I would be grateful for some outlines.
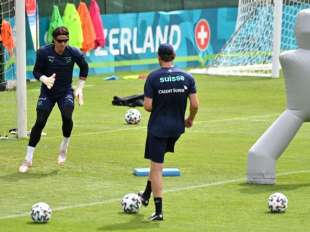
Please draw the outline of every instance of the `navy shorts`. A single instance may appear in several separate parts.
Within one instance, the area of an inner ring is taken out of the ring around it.
[[[46,93],[42,91],[40,95],[38,100],[36,109],[39,110],[43,110],[49,112],[51,112],[56,102],[61,112],[63,113],[65,108],[75,109],[74,108],[74,100],[73,89],[69,89],[65,92],[66,93],[56,97],[52,97]]]
[[[181,136],[175,137],[171,137],[165,138],[157,137],[149,133],[148,133],[146,141],[144,159],[149,159],[154,162],[159,163],[163,163],[164,161],[164,157],[166,152],[174,152],[174,147],[176,142],[179,138]]]

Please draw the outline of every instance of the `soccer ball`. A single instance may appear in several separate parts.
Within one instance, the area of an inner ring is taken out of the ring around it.
[[[278,192],[271,194],[268,199],[268,206],[271,212],[276,213],[285,212],[288,207],[288,201],[287,197],[283,194]]]
[[[141,112],[140,114],[139,110],[135,109],[129,109],[126,113],[124,118],[125,118],[126,123],[129,124],[138,124],[141,120]]]
[[[129,214],[134,213],[138,213],[138,212],[140,208],[142,203],[141,202],[140,198],[137,194],[133,193],[128,193],[122,198],[121,202],[121,206],[124,212]]]
[[[34,204],[32,207],[30,215],[33,221],[33,222],[38,223],[47,223],[51,218],[52,211],[48,204],[47,204],[43,202],[41,202]]]

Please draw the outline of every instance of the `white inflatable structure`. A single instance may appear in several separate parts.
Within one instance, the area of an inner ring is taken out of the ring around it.
[[[263,184],[274,184],[276,178],[275,169],[277,160],[281,155],[295,135],[301,126],[303,122],[310,122],[310,9],[306,9],[299,12],[296,20],[295,31],[298,47],[298,49],[285,52],[280,55],[280,62],[284,73],[287,98],[287,108],[257,141],[250,149],[248,155],[248,164],[247,177],[248,183]]]

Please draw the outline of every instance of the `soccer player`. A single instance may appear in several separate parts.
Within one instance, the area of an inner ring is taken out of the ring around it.
[[[69,40],[69,30],[65,27],[58,27],[52,33],[53,39],[53,43],[42,47],[37,51],[36,62],[33,71],[34,77],[42,82],[40,94],[36,108],[37,114],[36,121],[31,131],[25,159],[19,168],[19,172],[26,173],[32,165],[33,156],[35,148],[40,139],[42,131],[53,108],[56,102],[60,110],[62,119],[62,125],[63,139],[60,145],[58,158],[57,161],[60,166],[65,164],[68,146],[73,126],[72,115],[74,108],[74,94],[77,99],[80,106],[83,104],[83,89],[88,73],[88,65],[84,58],[83,54],[79,50],[68,45],[67,44]],[[76,63],[80,69],[80,77],[78,85],[74,93],[71,85],[74,65]]]
[[[163,187],[162,174],[165,152],[174,152],[174,147],[176,142],[184,131],[185,127],[192,127],[194,119],[198,110],[198,99],[196,91],[195,81],[191,75],[173,66],[173,61],[175,57],[175,53],[173,47],[168,44],[161,44],[158,49],[158,59],[161,67],[149,74],[144,87],[144,106],[145,110],[151,112],[148,124],[148,129],[145,150],[145,158],[150,160],[150,172],[146,186],[145,191],[139,193],[143,205],[147,207],[152,192],[153,193],[155,208],[155,212],[148,219],[152,221],[163,220],[162,201],[163,193]],[[188,98],[190,104],[188,117],[185,119],[186,108]]]

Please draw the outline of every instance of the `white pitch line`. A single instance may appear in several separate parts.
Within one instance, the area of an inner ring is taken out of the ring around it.
[[[174,192],[186,191],[195,189],[212,187],[215,186],[219,186],[227,184],[236,183],[246,181],[246,178],[237,178],[235,179],[226,180],[215,182],[202,184],[176,188],[164,191],[165,193]],[[53,209],[53,211],[60,211],[70,209],[89,207],[94,206],[107,204],[116,202],[120,201],[120,198],[113,198],[107,200],[95,202],[78,204],[74,205],[59,207]],[[29,212],[24,212],[24,213],[9,215],[0,217],[0,220],[7,219],[22,217],[29,216]],[[293,171],[282,173],[277,174],[278,178],[280,176],[284,176],[297,174],[306,173],[310,173],[310,170],[300,170],[298,171]]]
[[[221,122],[232,121],[236,121],[253,120],[261,119],[263,118],[274,117],[278,115],[280,115],[280,113],[278,114],[272,114],[256,115],[244,117],[239,117],[223,119],[208,120],[198,121],[194,121],[194,124],[201,123],[214,123]]]
[[[195,121],[194,124],[207,123],[215,123],[222,122],[237,121],[250,120],[254,120],[271,117],[276,117],[274,116],[280,115],[280,113],[278,114],[269,114],[253,116],[243,117],[238,117],[225,119],[205,120],[199,121]],[[125,128],[111,129],[94,132],[85,133],[81,133],[73,135],[73,137],[79,137],[83,136],[96,135],[109,133],[113,133],[122,131],[135,130],[145,129],[148,127],[144,126],[139,126],[137,127],[129,127]],[[59,138],[59,136],[48,136],[44,138],[46,139],[50,139]]]

